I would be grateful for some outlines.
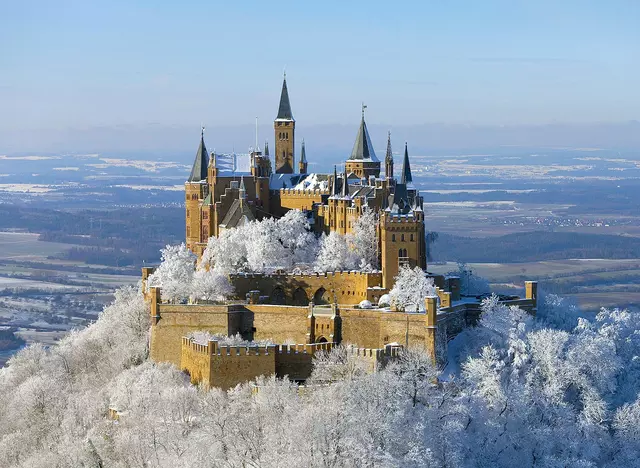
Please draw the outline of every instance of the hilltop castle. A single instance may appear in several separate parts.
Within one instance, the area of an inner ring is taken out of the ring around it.
[[[335,168],[332,174],[309,173],[304,139],[295,174],[295,125],[285,78],[274,125],[275,147],[275,168],[273,172],[267,143],[263,152],[256,146],[247,154],[208,154],[202,135],[192,170],[186,183],[186,245],[200,258],[210,237],[266,217],[281,217],[289,210],[296,209],[305,212],[315,233],[351,233],[356,220],[367,210],[375,211],[380,272],[342,271],[317,273],[236,274],[231,276],[236,298],[223,304],[201,303],[178,304],[163,300],[161,289],[157,287],[146,288],[146,280],[155,269],[144,267],[142,277],[151,320],[150,357],[157,362],[171,362],[190,374],[193,383],[228,388],[261,375],[275,375],[303,382],[311,373],[313,355],[343,342],[358,345],[349,351],[373,370],[397,356],[402,346],[421,346],[439,365],[446,362],[448,340],[476,321],[480,311],[480,297],[461,297],[459,278],[433,275],[437,296],[425,298],[425,312],[413,313],[382,308],[361,308],[364,299],[374,304],[391,289],[401,266],[426,268],[425,228],[422,198],[414,186],[406,143],[399,182],[395,177],[390,137],[387,142],[384,172],[373,148],[363,113],[353,149],[340,174]],[[297,345],[223,346],[216,341],[190,336],[194,330],[229,336],[239,334],[246,340],[270,340],[276,343],[302,343]],[[537,305],[537,282],[525,282],[526,298],[510,297],[502,301],[535,313]]]
[[[196,255],[201,255],[210,236],[218,236],[222,230],[236,227],[250,221],[267,217],[282,217],[288,210],[296,209],[307,213],[316,233],[336,231],[341,234],[351,233],[356,219],[366,210],[374,210],[378,215],[379,258],[382,272],[378,287],[390,290],[400,264],[426,269],[425,231],[421,197],[413,184],[407,145],[405,144],[400,180],[395,179],[390,134],[387,143],[384,172],[373,148],[365,120],[364,108],[352,151],[339,175],[335,168],[333,174],[309,173],[305,144],[303,139],[296,174],[295,131],[296,122],[293,115],[285,76],[283,83],[277,115],[274,121],[275,157],[275,172],[272,171],[268,142],[264,147],[264,153],[256,146],[247,154],[208,154],[202,134],[190,176],[185,184],[186,200],[186,244]]]

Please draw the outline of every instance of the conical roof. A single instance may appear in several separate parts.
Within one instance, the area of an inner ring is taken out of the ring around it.
[[[283,82],[280,101],[278,113],[276,119],[285,120],[294,120],[291,108],[290,103],[286,81],[286,76],[283,80]]]
[[[333,196],[337,196],[339,195],[338,182],[337,172],[337,168],[334,164],[334,174],[333,179],[332,194]]]
[[[349,196],[348,177],[346,165],[345,166],[343,175],[342,196],[343,198]]]
[[[201,138],[194,163],[189,177],[187,182],[199,182],[207,179],[207,171],[209,160],[202,132],[201,134]]]
[[[388,140],[387,144],[385,160],[388,162],[390,161],[392,162],[393,160],[392,149],[390,137],[390,132],[388,132]]]
[[[379,162],[375,154],[363,115],[352,152],[348,160],[362,160],[364,161]]]
[[[401,178],[401,183],[409,186],[412,182],[412,178],[409,160],[408,152],[407,147],[407,143],[405,143],[405,149],[403,163]]]
[[[302,143],[301,154],[300,161],[301,163],[305,163],[307,162],[306,157],[305,142],[303,138]]]

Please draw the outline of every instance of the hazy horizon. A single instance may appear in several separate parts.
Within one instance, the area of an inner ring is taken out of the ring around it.
[[[102,2],[28,0],[3,4],[0,8],[0,151],[101,148],[106,134],[122,136],[131,149],[149,147],[148,138],[166,141],[163,132],[175,133],[176,148],[190,145],[204,123],[211,139],[223,139],[224,128],[252,127],[257,115],[265,129],[275,117],[285,67],[293,112],[300,131],[322,125],[355,127],[359,121],[361,101],[367,103],[367,124],[396,130],[401,141],[404,127],[435,124],[492,130],[493,126],[524,127],[569,123],[588,126],[586,132],[612,132],[602,139],[615,141],[619,136],[612,123],[640,120],[640,28],[640,2],[617,0],[603,4],[568,1],[511,2],[507,0],[446,2],[407,2],[391,6],[384,1],[287,4],[280,8],[261,2],[128,2],[121,0]],[[467,132],[454,132],[448,146],[468,147],[477,145]],[[127,137],[113,128],[138,128],[147,135],[149,126],[159,128],[158,135]],[[220,142],[222,146],[249,145],[254,137],[239,138],[240,129],[237,136]],[[534,130],[542,145],[557,138]],[[592,134],[575,137],[576,144],[591,144]],[[79,148],[68,148],[73,138],[78,138]],[[171,128],[191,129],[176,133]]]

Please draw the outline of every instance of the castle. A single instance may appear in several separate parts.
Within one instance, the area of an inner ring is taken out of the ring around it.
[[[295,125],[285,76],[283,82],[278,111],[274,124],[275,154],[275,172],[273,172],[267,142],[263,154],[257,146],[248,154],[208,154],[202,134],[190,176],[185,184],[186,224],[186,244],[196,255],[201,255],[210,236],[218,236],[222,230],[232,228],[256,219],[283,216],[288,210],[295,209],[306,212],[311,220],[314,231],[318,233],[335,231],[341,234],[351,233],[356,219],[366,210],[372,210],[378,214],[379,257],[382,273],[377,284],[368,284],[387,290],[392,287],[399,265],[418,266],[426,270],[424,214],[422,210],[422,199],[413,184],[407,145],[405,144],[400,181],[394,177],[394,164],[390,136],[387,142],[384,172],[373,148],[365,120],[364,108],[352,151],[345,163],[343,173],[323,174],[309,173],[305,144],[303,139],[296,174]],[[368,298],[377,300],[379,293]],[[363,297],[362,290],[356,297]]]
[[[237,298],[224,304],[200,303],[176,304],[163,300],[160,287],[144,288],[151,319],[150,357],[155,361],[172,363],[189,373],[193,383],[228,388],[261,375],[275,375],[303,382],[310,374],[312,356],[342,342],[357,345],[350,351],[373,369],[396,356],[400,346],[421,346],[440,366],[446,362],[447,342],[464,328],[474,324],[480,312],[479,298],[460,296],[460,278],[432,275],[438,296],[425,298],[425,312],[417,313],[380,308],[362,308],[358,305],[365,299],[376,305],[381,296],[389,292],[401,266],[427,268],[423,201],[413,184],[407,145],[405,144],[400,181],[395,178],[390,136],[387,141],[384,172],[373,148],[365,120],[364,106],[353,149],[340,174],[335,168],[332,174],[309,173],[304,139],[295,174],[295,125],[285,76],[274,126],[275,148],[275,169],[273,173],[267,142],[262,153],[257,145],[247,154],[208,154],[202,133],[193,167],[185,185],[186,246],[200,258],[210,237],[264,217],[281,217],[289,210],[296,209],[305,212],[315,233],[351,233],[355,222],[367,209],[376,212],[379,271],[343,271],[316,273],[237,274],[230,277]],[[239,334],[246,340],[270,340],[275,343],[296,342],[300,345],[222,346],[216,341],[198,342],[189,336],[194,330],[229,336]],[[504,298],[504,302],[535,313],[537,305],[537,282],[525,282],[526,298]],[[143,284],[155,269],[144,267]]]

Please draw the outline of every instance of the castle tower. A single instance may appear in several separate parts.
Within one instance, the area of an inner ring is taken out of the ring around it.
[[[400,267],[404,265],[413,268],[417,266],[425,270],[427,266],[426,261],[424,214],[422,207],[422,199],[413,186],[407,144],[405,144],[401,181],[397,183],[393,194],[389,196],[387,208],[381,212],[380,223],[380,235],[381,263],[383,267],[383,288],[392,288]]]
[[[289,98],[285,75],[283,82],[279,107],[277,116],[274,122],[275,142],[275,165],[276,173],[281,174],[289,174],[294,172],[294,167],[295,121],[292,114]]]
[[[308,167],[306,157],[305,143],[303,138],[302,142],[301,153],[299,164],[299,173],[302,174],[307,174],[307,169]]]
[[[382,271],[382,287],[390,289],[394,283],[400,267],[405,266],[412,268],[417,266],[426,269],[424,238],[424,218],[422,210],[413,210],[410,215],[393,212],[389,209],[381,211],[380,222],[380,247]]]
[[[388,139],[385,160],[385,175],[387,179],[392,179],[394,175],[394,163],[393,159],[391,143],[390,138],[390,130],[388,133]]]
[[[202,127],[201,139],[190,175],[185,185],[186,231],[186,244],[188,248],[195,252],[196,244],[202,242],[202,225],[200,213],[200,204],[209,193],[208,174],[209,159],[203,137],[204,131]]]
[[[380,172],[380,163],[375,154],[366,125],[364,113],[366,106],[362,105],[362,117],[361,121],[352,152],[349,158],[346,162],[346,169],[348,173],[353,173],[362,179],[368,179],[372,175],[379,178]]]

